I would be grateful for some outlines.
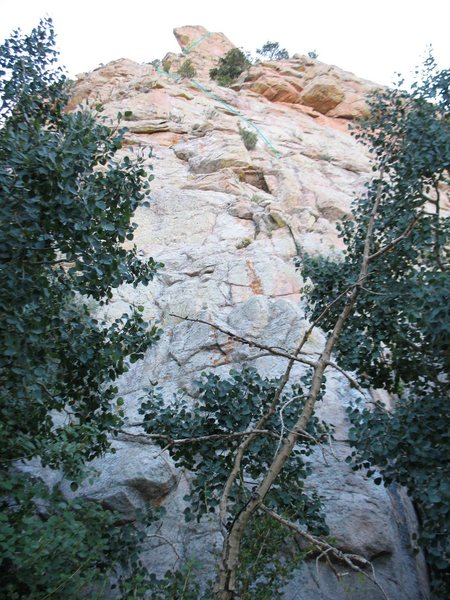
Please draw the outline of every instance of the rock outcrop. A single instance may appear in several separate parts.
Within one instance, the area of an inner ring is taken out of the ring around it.
[[[264,356],[199,323],[190,323],[173,316],[202,317],[264,343],[292,350],[307,325],[302,305],[303,284],[292,262],[300,249],[328,256],[343,249],[336,232],[336,220],[350,214],[352,198],[361,191],[371,175],[367,152],[347,133],[349,120],[368,111],[364,96],[377,85],[305,56],[253,66],[232,88],[222,88],[207,79],[209,68],[233,45],[221,34],[210,34],[201,27],[184,27],[174,30],[184,54],[170,56],[173,68],[189,55],[198,70],[196,81],[202,82],[208,93],[191,81],[171,78],[150,65],[122,59],[79,77],[74,90],[72,107],[87,100],[104,104],[104,114],[115,120],[118,110],[127,115],[126,155],[133,149],[154,149],[147,163],[154,175],[149,208],[138,209],[135,241],[143,257],[152,256],[166,265],[157,280],[147,287],[121,287],[107,311],[111,318],[124,312],[131,302],[142,304],[148,321],[159,321],[164,331],[161,342],[119,382],[130,427],[117,443],[118,453],[95,462],[102,475],[83,494],[130,513],[146,503],[164,504],[168,513],[159,537],[149,538],[144,560],[161,573],[174,563],[174,549],[181,557],[200,556],[207,574],[222,539],[214,520],[201,526],[184,523],[182,512],[189,483],[184,473],[177,473],[164,456],[139,435],[139,400],[149,380],[160,382],[168,399],[177,387],[192,393],[192,382],[203,369],[224,373],[245,363],[255,365],[264,375],[282,373],[283,359]],[[331,533],[342,547],[372,560],[379,580],[391,600],[418,600],[427,598],[426,576],[421,557],[410,554],[409,539],[416,526],[414,512],[401,490],[378,487],[360,473],[353,473],[344,460],[348,452],[345,407],[357,394],[339,372],[329,375],[326,397],[320,409],[321,417],[335,425],[337,440],[325,457],[317,454],[310,484],[322,494]],[[380,600],[380,589],[350,573],[339,581],[322,561],[317,569],[314,561],[300,569],[286,589],[285,599],[324,600]],[[260,134],[255,150],[247,151],[238,132],[239,123],[254,125]],[[318,332],[310,339],[308,351],[316,352],[324,341]]]
[[[318,113],[334,117],[350,119],[367,115],[368,110],[365,100],[366,95],[380,87],[375,84],[361,79],[332,65],[327,65],[309,57],[295,55],[293,59],[263,63],[257,65],[250,68],[233,87],[237,89],[245,89],[254,91],[268,99],[274,102],[284,102],[309,107]]]

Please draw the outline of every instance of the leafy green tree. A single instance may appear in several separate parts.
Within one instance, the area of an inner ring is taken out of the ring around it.
[[[231,372],[228,380],[209,375],[198,383],[199,389],[194,407],[182,399],[168,408],[153,390],[143,408],[148,433],[170,451],[176,462],[194,471],[192,502],[186,513],[188,519],[218,510],[224,538],[214,590],[215,597],[226,600],[238,597],[276,598],[276,582],[269,568],[283,553],[275,522],[304,539],[316,550],[367,576],[377,586],[366,559],[349,555],[314,535],[314,527],[320,526],[320,507],[307,492],[307,476],[311,467],[302,460],[325,433],[314,417],[315,406],[324,393],[327,370],[338,368],[362,394],[365,388],[380,387],[399,397],[392,412],[378,405],[373,412],[359,405],[350,409],[356,465],[378,473],[374,483],[396,482],[405,485],[421,516],[420,543],[424,549],[432,572],[434,596],[442,600],[449,596],[449,419],[446,407],[449,395],[448,239],[449,222],[442,210],[449,183],[450,152],[449,71],[438,71],[431,58],[426,62],[423,77],[408,93],[399,89],[383,91],[372,99],[370,117],[356,128],[355,136],[368,146],[372,155],[374,175],[363,195],[354,202],[352,219],[343,222],[339,229],[347,249],[340,260],[301,255],[297,261],[304,277],[313,281],[309,310],[311,324],[294,350],[268,347],[209,323],[235,340],[287,360],[285,372],[279,380],[263,380],[256,371]],[[316,326],[325,331],[326,338],[322,351],[313,356],[303,348]],[[303,363],[306,372],[301,382],[289,383],[294,363]],[[260,570],[254,568],[262,556]],[[270,526],[262,524],[269,517]]]
[[[354,426],[351,433],[357,467],[368,468],[376,483],[396,482],[406,487],[418,510],[421,527],[419,542],[424,549],[431,571],[434,596],[442,599],[450,596],[450,419],[448,414],[450,350],[449,218],[443,211],[448,194],[450,159],[450,70],[439,71],[429,56],[420,80],[413,84],[409,93],[399,89],[386,90],[374,97],[371,103],[371,115],[356,131],[356,137],[370,148],[376,169],[380,174],[379,186],[354,206],[354,218],[343,223],[340,231],[348,249],[341,261],[303,257],[303,273],[314,281],[312,319],[322,314],[321,325],[327,332],[332,329],[347,292],[357,281],[358,260],[363,252],[363,233],[377,200],[379,218],[374,222],[374,241],[370,254],[370,268],[361,283],[357,307],[336,345],[336,352],[341,366],[356,373],[366,386],[386,389],[396,398],[392,412],[378,403],[372,411],[362,405],[350,408],[350,417]],[[339,299],[332,305],[327,304],[333,297]]]
[[[210,74],[210,78],[216,80],[221,86],[230,86],[251,64],[250,60],[242,50],[238,48],[233,48],[223,57],[219,59],[218,67],[211,69],[209,73]]]
[[[278,42],[267,41],[261,48],[256,50],[256,53],[266,59],[273,61],[285,59],[289,59],[289,53],[285,48],[281,48]]]
[[[111,435],[121,423],[121,401],[114,380],[127,371],[129,363],[137,361],[158,337],[157,328],[149,328],[137,308],[110,323],[91,313],[111,301],[113,289],[125,282],[133,285],[146,284],[153,278],[159,265],[152,260],[140,261],[135,247],[125,250],[124,241],[132,240],[135,227],[130,221],[136,208],[144,202],[150,178],[143,167],[144,157],[116,159],[124,134],[101,120],[98,111],[84,110],[66,113],[67,89],[65,77],[55,64],[54,31],[50,20],[44,20],[27,36],[16,30],[0,47],[0,523],[0,585],[3,598],[80,598],[86,589],[101,591],[109,586],[109,578],[127,572],[136,556],[134,550],[138,532],[123,524],[123,517],[81,500],[69,501],[35,477],[28,476],[21,465],[32,459],[44,467],[61,470],[76,488],[86,473],[86,464],[109,449]],[[130,594],[139,595],[138,582],[122,580]],[[134,562],[135,575],[140,577],[139,566]]]
[[[270,464],[280,442],[280,435],[275,433],[279,425],[279,414],[273,410],[261,427],[261,435],[250,438],[245,434],[255,428],[255,423],[261,423],[274,403],[283,406],[283,424],[288,431],[294,423],[297,413],[305,403],[304,387],[310,380],[309,374],[305,374],[302,382],[283,392],[282,380],[262,378],[255,369],[245,368],[240,371],[231,371],[226,378],[204,373],[196,384],[197,390],[195,406],[181,392],[168,407],[158,387],[149,389],[147,399],[142,403],[141,412],[144,416],[144,429],[165,447],[169,446],[171,454],[176,464],[193,472],[190,494],[190,504],[185,510],[185,521],[197,520],[218,510],[224,528],[228,528],[249,500],[262,474]],[[282,589],[293,569],[305,554],[280,525],[264,515],[255,515],[252,524],[244,534],[236,586],[241,600],[272,600],[282,597]],[[304,491],[304,481],[311,471],[308,459],[316,445],[328,437],[329,431],[317,418],[312,418],[302,439],[286,463],[285,468],[265,499],[267,507],[277,510],[309,528],[313,533],[324,534],[328,532],[321,513],[321,506],[317,493]],[[240,476],[230,480],[236,453],[246,438],[251,442],[242,462]],[[280,555],[273,548],[284,548],[286,556]],[[227,488],[228,501],[224,503],[224,492]],[[209,589],[204,598],[209,599],[212,593]]]

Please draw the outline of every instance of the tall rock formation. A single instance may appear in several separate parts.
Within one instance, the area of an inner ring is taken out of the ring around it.
[[[127,413],[127,432],[115,444],[118,452],[95,462],[102,475],[82,493],[128,513],[152,503],[164,505],[168,511],[160,537],[149,537],[144,558],[158,573],[167,570],[179,556],[200,558],[206,573],[210,574],[222,538],[214,520],[199,526],[184,522],[182,513],[189,488],[188,475],[177,471],[164,454],[139,434],[139,401],[149,380],[160,382],[168,399],[176,388],[192,393],[192,382],[204,369],[223,374],[246,363],[271,376],[282,372],[284,360],[256,352],[199,323],[186,322],[173,315],[205,318],[263,343],[292,350],[307,325],[302,304],[304,283],[292,263],[300,248],[326,256],[343,250],[336,233],[336,220],[350,214],[351,202],[370,178],[369,155],[348,133],[349,120],[366,112],[365,94],[376,86],[338,68],[303,56],[255,65],[230,88],[222,88],[209,81],[208,70],[233,46],[223,34],[211,34],[202,27],[182,27],[173,32],[185,53],[166,55],[172,76],[188,55],[198,71],[195,81],[171,77],[156,67],[121,59],[79,77],[74,90],[72,107],[86,100],[104,103],[105,115],[114,119],[120,110],[127,118],[126,146],[122,154],[153,148],[153,156],[147,163],[154,173],[150,206],[137,210],[136,242],[143,257],[152,256],[166,265],[155,282],[146,288],[121,287],[108,310],[111,318],[125,312],[130,302],[143,304],[148,321],[159,321],[164,331],[161,342],[120,381]],[[348,453],[345,407],[358,395],[339,372],[331,372],[319,415],[336,427],[336,440],[329,452],[315,456],[314,476],[307,482],[321,493],[331,534],[346,551],[362,554],[373,562],[379,580],[391,600],[419,600],[427,597],[427,582],[421,556],[412,556],[408,541],[416,525],[414,512],[401,490],[377,487],[361,473],[353,473],[344,460]],[[350,573],[338,580],[325,562],[310,562],[299,569],[286,589],[285,599],[322,600],[380,600],[380,589]],[[258,128],[257,148],[248,152],[239,135],[239,125]],[[324,342],[319,332],[309,342],[308,350],[314,352]]]

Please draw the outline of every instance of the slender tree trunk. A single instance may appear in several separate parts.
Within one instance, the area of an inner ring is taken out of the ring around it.
[[[219,600],[236,600],[236,576],[239,563],[241,545],[244,532],[252,515],[258,510],[278,475],[283,468],[291,453],[301,431],[305,429],[313,413],[323,380],[324,372],[330,360],[332,351],[350,314],[353,310],[361,285],[367,275],[370,258],[371,243],[374,225],[382,192],[382,181],[380,181],[377,197],[374,204],[368,224],[361,267],[358,280],[350,293],[346,303],[335,325],[315,366],[309,394],[304,407],[294,427],[286,437],[281,447],[277,453],[264,478],[246,505],[235,518],[228,534],[224,541],[223,552],[214,593]]]

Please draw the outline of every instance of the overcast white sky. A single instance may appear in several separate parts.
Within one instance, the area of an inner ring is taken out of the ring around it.
[[[0,41],[8,36],[12,29],[19,27],[28,32],[45,14],[53,18],[58,37],[61,60],[71,75],[92,69],[101,64],[124,56],[143,63],[161,57],[168,51],[178,51],[179,47],[172,33],[172,28],[183,25],[202,25],[210,31],[223,32],[235,44],[253,52],[267,40],[278,41],[292,53],[305,53],[314,49],[318,51],[320,60],[337,65],[362,77],[386,84],[392,83],[395,71],[406,75],[421,61],[428,43],[433,45],[435,57],[442,68],[450,66],[450,37],[449,32],[450,2],[446,0],[192,0],[108,0],[0,0]]]

